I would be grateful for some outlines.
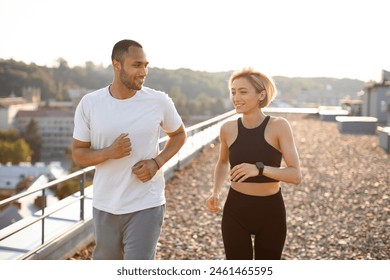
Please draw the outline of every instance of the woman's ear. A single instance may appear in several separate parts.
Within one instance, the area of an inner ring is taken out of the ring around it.
[[[265,90],[264,90],[260,92],[258,102],[260,108],[264,107],[263,105],[264,101],[265,103],[267,98],[266,92]]]
[[[266,95],[266,91],[264,90],[262,90],[259,95],[259,102],[261,102],[265,99]]]

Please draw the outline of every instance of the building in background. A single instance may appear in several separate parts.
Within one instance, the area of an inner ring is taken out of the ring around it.
[[[4,98],[0,98],[0,130],[8,130],[14,128],[13,123],[14,118],[19,110],[29,111],[36,110],[39,106],[41,99],[41,92],[40,88],[28,87],[22,89],[22,97],[17,97],[13,96]]]
[[[73,118],[74,120],[74,114],[72,110],[58,109],[39,109],[34,111],[19,111],[15,117],[14,126],[20,133],[24,132],[28,124],[33,120],[37,123],[38,131],[42,138],[41,158],[46,159],[55,160],[60,158],[64,158],[71,144],[74,125]]]
[[[374,117],[378,119],[378,123],[384,125],[390,125],[390,72],[382,70],[382,81],[379,82],[371,81],[366,84],[363,90],[364,92],[362,96],[363,102],[363,116],[369,116]]]

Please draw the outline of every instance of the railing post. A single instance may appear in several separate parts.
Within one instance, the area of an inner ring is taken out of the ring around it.
[[[42,189],[42,194],[41,211],[42,215],[41,216],[43,217],[45,213],[46,202],[46,198],[45,191],[47,189]],[[44,244],[45,240],[45,218],[42,219],[41,228],[42,233],[41,236],[41,244]]]
[[[80,179],[80,197],[81,195],[80,203],[80,221],[83,221],[84,219],[84,193],[85,181],[86,173],[85,171],[81,174]]]

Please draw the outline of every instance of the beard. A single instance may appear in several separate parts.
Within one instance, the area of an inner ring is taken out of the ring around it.
[[[128,76],[127,72],[122,69],[121,70],[120,75],[120,79],[121,83],[125,86],[130,90],[141,90],[143,84],[143,80],[140,82],[137,81],[137,79],[129,79],[129,74]]]

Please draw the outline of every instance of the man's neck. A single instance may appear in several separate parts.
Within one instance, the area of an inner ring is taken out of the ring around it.
[[[109,92],[111,96],[117,99],[127,99],[133,97],[136,93],[138,91],[134,90],[131,90],[124,86],[121,86],[114,83],[113,83],[109,85]]]

